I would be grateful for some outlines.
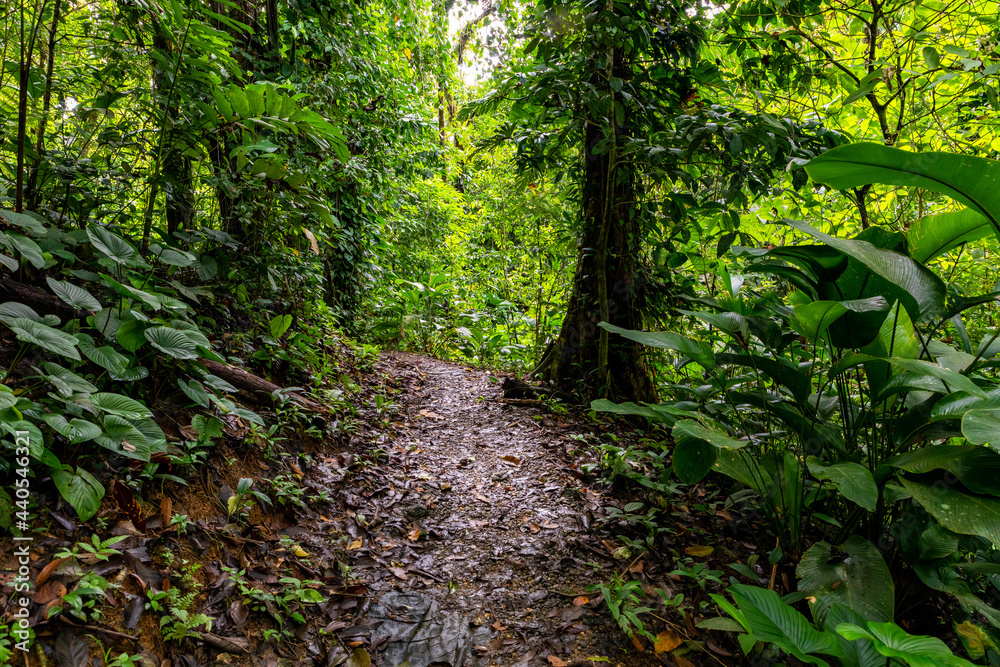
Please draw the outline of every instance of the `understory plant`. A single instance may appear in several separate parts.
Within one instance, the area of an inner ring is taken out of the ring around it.
[[[956,664],[941,642],[907,637],[894,623],[893,576],[884,561],[898,563],[930,589],[952,596],[959,622],[967,622],[986,638],[1000,629],[1000,613],[993,602],[1000,593],[1000,421],[1000,389],[993,370],[1000,362],[1000,329],[970,341],[964,318],[971,308],[996,300],[998,292],[966,297],[934,272],[934,260],[993,231],[1000,234],[1000,162],[944,153],[914,153],[863,142],[833,149],[804,165],[813,180],[839,190],[879,184],[922,188],[948,196],[967,208],[929,215],[911,224],[906,234],[870,227],[850,239],[835,237],[801,221],[783,221],[813,242],[764,249],[734,247],[742,275],[724,275],[729,289],[722,297],[691,297],[692,308],[679,311],[700,327],[697,334],[631,331],[601,323],[611,333],[671,352],[693,382],[675,387],[675,400],[653,405],[594,401],[595,410],[641,415],[669,428],[673,437],[672,470],[682,482],[693,483],[716,471],[751,491],[740,495],[769,524],[784,555],[798,561],[799,592],[808,598],[817,631],[803,618],[793,624],[817,642],[808,646],[774,640],[773,625],[782,613],[775,600],[746,586],[730,588],[746,619],[736,618],[752,636],[769,642],[807,662],[826,664],[812,653],[835,657],[843,664],[885,664],[888,658],[916,664]],[[1000,657],[991,641],[979,654]],[[846,651],[844,641],[868,648]],[[763,275],[752,288],[744,280]]]

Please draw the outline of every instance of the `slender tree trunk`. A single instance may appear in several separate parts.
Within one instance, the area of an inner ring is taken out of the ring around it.
[[[25,0],[20,1],[20,43],[19,66],[18,101],[18,125],[15,184],[15,211],[22,212],[24,207],[25,145],[27,125],[27,111],[28,89],[30,78],[30,71],[34,48],[42,21],[42,16],[47,5],[46,0],[36,3],[31,24],[25,26]]]
[[[27,188],[28,209],[33,210],[37,209],[41,202],[41,193],[38,184],[38,173],[41,166],[47,120],[51,105],[52,86],[53,82],[55,53],[57,42],[57,35],[58,27],[61,16],[61,0],[56,0],[54,7],[51,27],[48,33],[46,72],[46,79],[43,100],[42,113],[37,130],[35,149],[35,156],[29,172]]]

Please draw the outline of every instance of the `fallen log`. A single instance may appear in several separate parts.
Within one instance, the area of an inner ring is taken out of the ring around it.
[[[244,392],[247,398],[257,404],[269,403],[273,400],[274,392],[282,391],[284,388],[239,368],[207,359],[198,359],[210,373],[224,380]],[[287,394],[290,398],[306,408],[318,413],[324,414],[328,411],[320,404],[295,394]]]
[[[23,303],[42,315],[51,314],[59,317],[63,320],[88,317],[88,312],[73,308],[54,295],[33,286],[19,283],[9,278],[1,278],[0,283],[0,303],[11,301]]]

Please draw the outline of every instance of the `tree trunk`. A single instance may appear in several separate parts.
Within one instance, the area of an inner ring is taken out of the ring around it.
[[[50,110],[56,48],[58,27],[61,16],[61,2],[56,0],[54,7],[51,27],[48,34],[46,70],[46,79],[43,97],[43,107],[37,130],[34,161],[29,171],[27,190],[28,208],[33,211],[37,209],[41,202],[41,190],[38,185],[38,173],[42,162],[44,149],[44,140],[48,116]]]
[[[592,396],[607,395],[618,400],[656,401],[656,391],[643,361],[641,345],[613,335],[606,338],[606,356],[602,349],[600,321],[604,310],[608,323],[624,328],[637,329],[642,327],[643,291],[637,276],[641,264],[642,237],[636,170],[627,157],[619,157],[616,149],[594,152],[604,138],[618,145],[630,132],[628,117],[622,114],[609,136],[596,120],[587,124],[584,152],[585,165],[582,192],[583,237],[579,250],[572,294],[559,336],[549,347],[533,374],[541,378]],[[599,90],[610,91],[609,73],[595,69],[591,82]],[[629,78],[629,65],[616,49],[613,70],[615,76]]]

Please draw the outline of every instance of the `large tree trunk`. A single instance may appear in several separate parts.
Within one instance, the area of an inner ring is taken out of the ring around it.
[[[629,122],[626,115],[615,125],[610,138],[597,121],[588,123],[584,151],[585,167],[582,188],[583,237],[578,256],[572,294],[559,336],[550,346],[534,372],[535,376],[592,396],[607,395],[619,400],[656,401],[656,391],[643,361],[641,345],[607,333],[597,325],[602,319],[622,328],[637,329],[642,327],[643,297],[637,274],[641,265],[642,235],[639,213],[636,170],[627,157],[620,157],[615,147],[595,153],[599,143],[606,138],[613,147],[630,134]],[[628,80],[630,67],[617,50],[612,58],[614,75]],[[609,72],[596,70],[590,82],[600,89],[609,90]]]

